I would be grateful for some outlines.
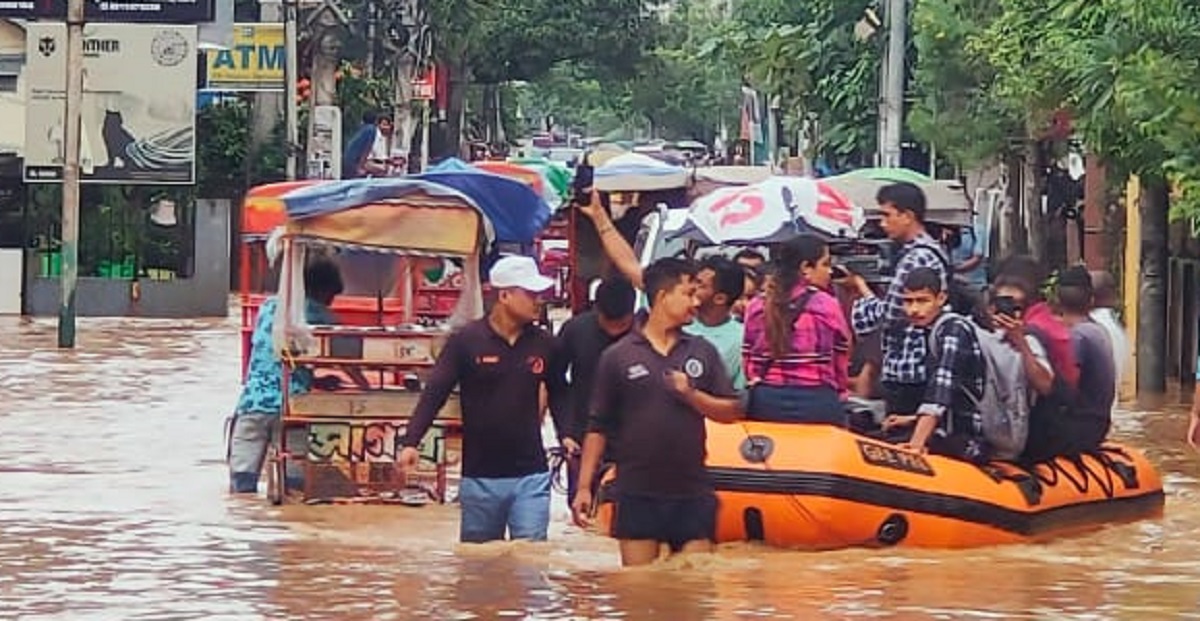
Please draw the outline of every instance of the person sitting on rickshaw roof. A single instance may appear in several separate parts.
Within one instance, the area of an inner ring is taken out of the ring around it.
[[[251,352],[247,374],[234,416],[227,451],[227,458],[230,471],[230,488],[232,493],[255,493],[268,444],[280,434],[281,425],[283,361],[274,347],[272,335],[278,303],[278,296],[271,296],[260,307],[251,340]],[[329,307],[335,297],[343,291],[343,283],[338,267],[330,260],[320,259],[313,262],[305,269],[304,280],[307,295],[305,312],[308,324],[333,325],[338,322]],[[297,368],[290,377],[290,390],[292,395],[308,392],[315,384],[311,369]],[[289,435],[289,446],[306,446],[307,431],[299,428]],[[351,378],[364,388],[368,383],[359,371],[350,371]],[[295,487],[300,474],[289,468],[287,485]]]

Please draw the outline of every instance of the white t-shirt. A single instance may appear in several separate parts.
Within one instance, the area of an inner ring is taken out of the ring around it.
[[[1038,339],[1032,335],[1026,334],[1025,340],[1031,351],[1034,357],[1043,368],[1054,377],[1054,371],[1046,350]],[[1028,389],[1028,401],[1031,406],[1036,405],[1039,395],[1031,384]]]
[[[1108,334],[1113,356],[1118,394],[1125,374],[1129,355],[1129,343],[1124,329],[1118,320],[1116,312],[1110,308],[1097,308],[1092,310],[1089,316],[1092,320],[1104,328]]]
[[[1053,377],[1054,373],[1052,365],[1046,350],[1038,339],[1031,335],[1026,335],[1025,340],[1035,358],[1044,369]]]

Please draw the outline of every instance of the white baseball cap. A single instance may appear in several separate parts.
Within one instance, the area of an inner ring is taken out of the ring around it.
[[[538,293],[545,291],[554,286],[555,281],[541,274],[534,259],[527,256],[511,255],[502,257],[494,264],[489,273],[489,280],[492,287],[497,289],[516,288],[531,292]]]

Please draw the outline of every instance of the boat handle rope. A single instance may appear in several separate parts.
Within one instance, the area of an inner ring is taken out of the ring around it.
[[[1106,498],[1114,498],[1117,484],[1116,478],[1122,478],[1124,482],[1129,483],[1116,472],[1117,463],[1109,454],[1127,455],[1120,448],[1102,447],[1098,450],[1081,455],[1064,458],[1078,469],[1079,479],[1056,460],[1038,464],[1046,466],[1047,475],[1043,475],[1041,469],[1035,466],[1028,470],[1041,484],[1055,486],[1062,480],[1066,480],[1078,493],[1087,493],[1091,488],[1090,482],[1094,480]],[[1099,462],[1104,472],[1103,477],[1096,473],[1082,458],[1086,455],[1091,455]]]
[[[872,536],[860,541],[850,541],[840,536],[831,527],[821,520],[799,500],[793,495],[788,494],[786,498],[801,513],[825,532],[838,540],[844,545],[856,547],[880,547],[877,536]],[[735,423],[742,431],[747,441],[754,442],[754,436],[746,426],[744,422]],[[766,471],[775,472],[769,462],[769,457],[764,455],[763,459],[759,462]]]

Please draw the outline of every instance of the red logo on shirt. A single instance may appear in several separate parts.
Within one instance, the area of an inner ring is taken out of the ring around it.
[[[545,362],[543,358],[539,356],[532,356],[527,359],[531,372],[537,375],[544,373]]]

